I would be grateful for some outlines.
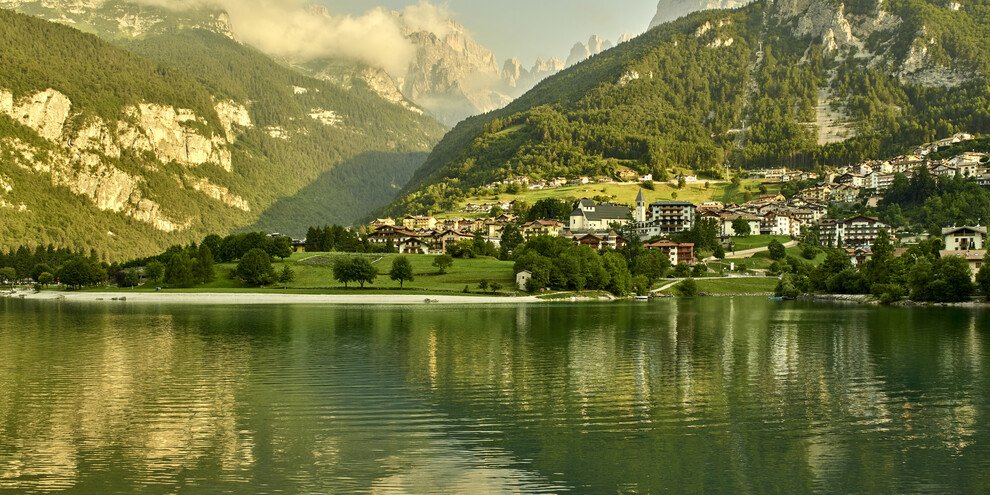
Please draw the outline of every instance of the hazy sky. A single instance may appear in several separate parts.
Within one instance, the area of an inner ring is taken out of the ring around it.
[[[446,6],[456,21],[465,26],[479,43],[493,51],[500,65],[509,57],[518,56],[525,66],[531,65],[537,56],[566,58],[575,41],[586,42],[593,33],[614,43],[622,33],[640,34],[645,31],[656,12],[657,0],[624,0],[615,3],[598,0],[440,0],[432,3]],[[378,6],[394,10],[417,3],[419,0],[319,0],[332,13],[357,15]]]

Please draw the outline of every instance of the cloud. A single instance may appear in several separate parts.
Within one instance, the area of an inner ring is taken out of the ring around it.
[[[398,16],[381,8],[375,8],[359,16],[329,14],[325,9],[304,0],[128,0],[136,3],[178,10],[201,8],[213,8],[225,10],[230,17],[231,30],[237,39],[267,53],[297,62],[303,62],[324,58],[345,58],[381,68],[396,77],[403,77],[416,54],[416,47],[404,35],[405,30],[433,32],[442,37],[449,33],[448,14],[445,8],[435,6],[426,1],[406,7]]]
[[[422,32],[420,31],[432,32],[442,39],[450,33],[451,27],[448,21],[452,16],[445,7],[438,7],[424,0],[422,0],[416,5],[411,5],[405,8],[401,13],[401,18],[406,27],[413,32]]]

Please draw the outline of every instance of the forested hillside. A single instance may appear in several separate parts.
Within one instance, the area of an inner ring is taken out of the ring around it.
[[[786,166],[809,169],[895,154],[912,145],[963,130],[979,133],[990,131],[990,87],[985,76],[990,60],[986,39],[988,7],[982,2],[957,9],[922,0],[903,0],[880,6],[875,2],[855,2],[845,8],[832,2],[817,0],[810,2],[758,2],[738,10],[701,12],[658,28],[550,78],[502,110],[465,120],[445,137],[396,202],[379,213],[383,215],[446,210],[475,187],[513,175],[546,178],[581,175],[609,175],[624,167],[663,178],[674,169],[694,169],[704,176],[721,177],[726,167]]]
[[[0,249],[23,245],[92,250],[110,260],[159,251],[170,245],[245,228],[266,216],[273,230],[303,234],[307,225],[327,222],[327,211],[335,213],[331,220],[347,223],[390,200],[412,167],[402,157],[428,151],[445,131],[441,124],[389,102],[363,87],[346,91],[334,85],[297,74],[256,51],[209,31],[187,30],[151,35],[129,42],[129,52],[68,27],[0,10]],[[342,164],[348,190],[365,186],[358,194],[343,195],[334,183],[311,192],[322,196],[321,209],[297,209],[284,218],[265,214],[279,200],[304,194],[310,184]],[[379,179],[360,184],[348,162],[371,153],[383,159],[365,168]]]

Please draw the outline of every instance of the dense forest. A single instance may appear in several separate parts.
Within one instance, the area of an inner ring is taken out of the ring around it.
[[[738,10],[700,12],[662,26],[549,78],[506,108],[462,122],[444,138],[395,203],[378,213],[384,215],[446,210],[478,186],[516,174],[539,178],[582,175],[608,175],[625,168],[664,179],[676,171],[689,170],[717,179],[727,167],[756,168],[775,165],[807,170],[904,153],[909,147],[964,130],[977,133],[990,132],[990,84],[983,75],[990,66],[990,52],[977,34],[987,32],[988,8],[983,1],[955,12],[922,0],[902,0],[883,7],[903,19],[894,29],[876,32],[864,41],[863,53],[854,45],[831,50],[819,38],[795,36],[797,20],[778,15],[779,6],[762,0]],[[918,86],[895,73],[919,43],[924,44],[927,65],[970,75],[954,87]],[[821,104],[842,117],[846,129],[845,141],[820,144],[816,122]],[[847,10],[855,16],[876,8],[876,2],[854,2]],[[921,40],[922,26],[930,38]]]

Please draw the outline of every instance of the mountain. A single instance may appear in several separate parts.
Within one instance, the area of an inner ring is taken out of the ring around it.
[[[780,0],[774,3],[760,1],[739,9],[698,12],[653,29],[639,37],[552,76],[502,110],[466,120],[448,133],[403,191],[400,199],[379,213],[383,215],[445,210],[480,186],[520,173],[536,178],[585,175],[607,175],[626,168],[662,177],[675,169],[693,169],[708,177],[720,177],[726,167],[786,166],[805,169],[903,153],[907,144],[925,142],[963,130],[979,133],[990,131],[990,88],[986,76],[990,67],[990,26],[987,7],[907,0],[887,5],[868,0],[841,5],[827,0]]]
[[[706,10],[729,9],[737,8],[748,4],[752,0],[660,0],[657,8],[657,12],[651,21],[649,27],[651,29],[655,27],[678,19],[684,16],[694,12]]]
[[[72,28],[0,9],[0,247],[49,245],[96,251],[102,256],[120,258],[160,251],[169,245],[202,239],[205,235],[248,228],[264,218],[274,230],[301,235],[309,225],[328,222],[347,223],[390,200],[421,159],[445,131],[439,123],[382,98],[367,85],[345,90],[335,84],[307,77],[211,29],[169,28],[115,40],[128,51]],[[266,211],[281,200],[309,193],[322,195],[320,206],[273,219]],[[319,180],[334,172],[342,181],[327,184]],[[374,180],[355,180],[358,172],[376,175]],[[380,156],[373,165],[360,161],[366,156]]]

